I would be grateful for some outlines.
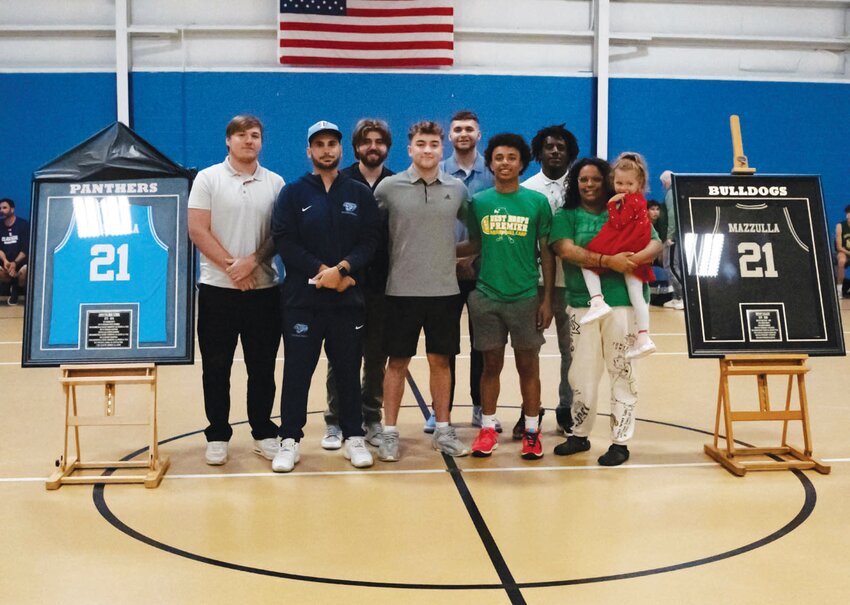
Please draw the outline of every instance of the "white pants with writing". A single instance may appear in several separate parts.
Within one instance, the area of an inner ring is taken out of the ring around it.
[[[614,307],[611,313],[597,321],[584,325],[578,323],[589,308],[575,308],[567,306],[567,311],[571,319],[572,333],[572,362],[569,373],[569,382],[573,390],[572,415],[574,423],[572,434],[581,437],[589,437],[597,416],[598,390],[603,371],[607,370],[610,380],[610,425],[612,442],[618,444],[626,444],[633,435],[635,424],[635,409],[637,402],[637,379],[633,364],[624,357],[635,340],[634,328],[635,322],[632,307]]]

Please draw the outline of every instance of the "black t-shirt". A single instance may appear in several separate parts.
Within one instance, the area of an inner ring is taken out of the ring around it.
[[[366,287],[372,291],[380,293],[385,292],[389,268],[388,237],[388,228],[385,215],[381,230],[381,238],[372,260],[366,270]],[[370,185],[360,171],[358,161],[339,172],[366,185],[373,191],[382,180],[395,173],[383,165],[381,174],[374,185]]]
[[[27,254],[29,245],[29,223],[23,219],[16,217],[15,221],[11,226],[7,226],[4,222],[0,222],[0,250],[2,250],[9,261],[14,261],[20,252]]]

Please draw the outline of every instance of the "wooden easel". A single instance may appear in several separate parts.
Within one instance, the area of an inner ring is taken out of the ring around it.
[[[63,456],[57,463],[58,469],[46,480],[46,488],[51,491],[68,484],[143,483],[146,488],[154,488],[159,485],[169,465],[168,457],[159,458],[157,439],[157,383],[156,366],[152,364],[124,364],[120,365],[73,365],[61,366],[62,375],[60,379],[65,396],[65,427]],[[149,426],[150,442],[146,460],[130,461],[104,461],[82,462],[79,426]],[[150,395],[145,416],[116,416],[116,389],[118,385],[134,385],[150,385]],[[77,387],[104,385],[104,409],[102,415],[78,416]],[[75,471],[88,469],[148,469],[146,474],[124,474],[71,476]],[[69,431],[74,428],[75,459],[69,463]]]
[[[721,359],[716,419],[713,444],[705,444],[704,452],[738,477],[743,476],[749,470],[813,469],[826,475],[831,471],[831,467],[812,457],[812,447],[804,375],[810,371],[806,363],[808,355],[786,355],[776,354],[759,356],[743,355],[728,355]],[[736,447],[733,422],[766,421],[783,422],[781,445],[777,447]],[[758,411],[733,411],[728,380],[731,376],[756,376],[759,406]],[[770,404],[767,379],[769,375],[787,376],[788,380],[784,410],[773,410]],[[789,421],[801,421],[804,445],[802,450],[789,445],[787,441]],[[793,386],[795,376],[797,383],[799,409],[791,409]],[[724,422],[726,448],[720,446],[720,426],[721,412]],[[760,461],[745,461],[745,457],[760,456]]]

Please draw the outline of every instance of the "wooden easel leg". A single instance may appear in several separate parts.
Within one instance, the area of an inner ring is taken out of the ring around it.
[[[715,449],[719,447],[720,420],[723,401],[723,374],[722,359],[721,361],[721,378],[718,386],[717,405],[715,423],[713,445]]]
[[[798,375],[798,387],[802,420],[802,425],[804,445],[804,452],[806,456],[811,456],[813,452],[812,448],[810,430],[806,391],[805,386],[805,380],[803,375]]]
[[[79,425],[75,423],[74,427],[75,445],[76,457],[74,462],[78,462],[82,460],[81,448],[80,433]],[[72,385],[71,387],[73,411],[73,415],[75,419],[78,415],[78,405],[76,387]]]
[[[721,378],[723,393],[723,409],[727,446],[727,455],[732,458],[735,454],[734,432],[731,417],[730,393],[728,381],[728,376],[724,373]]]
[[[792,397],[794,376],[789,374],[786,395],[785,411],[789,413],[791,406],[791,401]],[[788,434],[789,420],[785,419],[783,422],[782,437],[781,444],[784,448],[788,446],[787,438]]]

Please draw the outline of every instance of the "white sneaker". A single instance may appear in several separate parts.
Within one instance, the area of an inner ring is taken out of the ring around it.
[[[647,336],[643,338],[638,337],[633,347],[627,352],[625,356],[627,360],[633,360],[648,356],[656,351],[656,344]]]
[[[345,447],[343,454],[346,459],[350,460],[352,465],[357,468],[365,468],[373,465],[373,457],[366,447],[364,437],[351,437],[345,440]]]
[[[680,310],[684,308],[684,305],[681,299],[676,298],[672,298],[663,304],[663,308],[667,308]]]
[[[321,441],[321,448],[328,450],[336,450],[341,448],[343,440],[342,437],[342,432],[340,427],[336,425],[328,425],[324,436]]]
[[[254,440],[254,445],[253,452],[269,460],[273,460],[279,450],[280,446],[279,439],[275,437],[259,440]]]
[[[368,444],[374,447],[379,447],[382,441],[383,429],[381,422],[366,423],[364,427],[366,433],[365,440]]]
[[[222,465],[226,463],[228,458],[228,441],[210,441],[207,445],[205,457],[206,464],[216,466]]]
[[[290,437],[282,441],[278,452],[274,457],[272,461],[272,470],[275,472],[288,472],[292,471],[296,463],[300,460],[299,449],[299,443]]]
[[[603,302],[598,305],[592,305],[582,318],[578,321],[580,325],[585,325],[591,323],[600,319],[611,313],[612,309],[607,303]]]

